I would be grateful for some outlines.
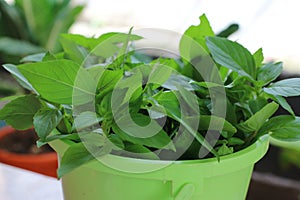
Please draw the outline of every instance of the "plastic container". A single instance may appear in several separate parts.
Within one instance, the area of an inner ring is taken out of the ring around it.
[[[268,135],[262,137],[255,143],[243,150],[230,155],[221,157],[220,163],[214,158],[199,160],[169,162],[165,161],[157,161],[128,158],[110,155],[104,156],[101,162],[97,160],[93,161],[82,166],[73,171],[62,178],[62,183],[65,200],[151,200],[240,200],[245,199],[254,165],[258,160],[262,158],[268,149],[269,139]],[[61,141],[55,141],[51,145],[58,153],[61,157],[69,145]]]
[[[271,144],[279,147],[295,150],[300,152],[300,141],[289,141],[287,142],[279,140],[272,138],[271,137],[270,142]]]

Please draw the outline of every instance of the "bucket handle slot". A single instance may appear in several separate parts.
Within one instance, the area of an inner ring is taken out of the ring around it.
[[[187,183],[183,185],[182,185],[177,193],[174,198],[174,200],[190,200],[192,197],[195,191],[195,185],[191,183]]]

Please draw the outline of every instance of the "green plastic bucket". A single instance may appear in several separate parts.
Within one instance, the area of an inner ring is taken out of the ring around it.
[[[272,138],[271,137],[270,142],[271,144],[276,146],[288,149],[295,150],[299,152],[300,152],[300,141],[283,141]]]
[[[221,157],[220,163],[214,158],[199,160],[169,162],[165,161],[157,161],[128,158],[110,155],[104,156],[101,162],[96,160],[82,166],[73,171],[62,178],[62,183],[65,200],[241,200],[245,199],[254,165],[257,161],[263,157],[268,148],[269,140],[269,136],[263,136],[257,142],[245,149],[236,153],[226,156]],[[58,153],[61,157],[69,145],[61,141],[55,141],[51,145]]]

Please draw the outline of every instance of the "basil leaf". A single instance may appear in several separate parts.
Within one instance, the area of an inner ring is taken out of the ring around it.
[[[32,86],[28,81],[21,73],[18,69],[19,68],[15,65],[11,64],[6,64],[2,66],[4,67],[4,68],[13,75],[20,84],[20,85],[26,89],[33,91],[34,91],[33,87]]]
[[[138,126],[144,127],[148,125],[150,121],[150,117],[140,114],[131,115],[132,117],[133,122],[137,124],[128,123],[128,120],[122,118],[118,120],[118,124],[113,124],[112,128],[113,128],[114,133],[120,137],[121,139],[132,143],[150,147],[175,150],[174,148],[175,148],[173,143],[171,139],[168,135],[159,125],[156,121],[152,120],[151,123],[155,128],[151,129],[149,133],[151,134],[153,129],[154,130],[159,130],[155,135],[151,136],[147,136],[145,132],[138,132],[136,131],[136,127],[140,127]],[[118,125],[122,127],[126,127],[126,130],[122,130]]]
[[[123,70],[110,70],[106,69],[100,74],[98,75],[100,76],[96,78],[100,81],[98,81],[98,88],[100,92],[102,95],[107,93],[108,92],[113,90],[118,82],[122,79],[124,72]]]
[[[283,68],[281,62],[277,63],[268,63],[259,68],[257,77],[257,81],[262,83],[263,86],[266,85],[277,78],[281,73]]]
[[[240,75],[245,76],[253,80],[255,80],[256,76],[256,69],[255,62],[250,52],[244,47],[236,42],[231,41],[227,39],[218,37],[207,37],[206,39],[206,43],[211,53],[214,60],[221,65],[225,67],[234,71],[238,72]]]
[[[273,95],[277,95],[286,97],[293,96],[298,96],[300,93],[300,78],[289,78],[291,79],[287,79],[276,82],[272,84],[268,87],[263,88],[264,91],[269,94]]]
[[[22,56],[31,54],[40,53],[45,51],[42,47],[38,46],[35,45],[27,41],[16,39],[8,37],[3,37],[3,35],[0,39],[0,51],[4,53],[9,55]]]
[[[135,144],[130,144],[126,145],[125,151],[128,151],[124,153],[123,151],[122,155],[125,156],[127,156],[135,158],[149,159],[154,160],[159,160],[159,158],[155,153],[151,151],[147,148],[141,145]]]
[[[235,151],[234,150],[233,147],[229,147],[225,144],[224,144],[217,150],[219,151],[217,151],[220,156],[231,154]]]
[[[44,56],[45,58],[46,53],[39,53],[35,54],[29,55],[25,57],[23,57],[20,61],[21,63],[32,62],[39,62],[43,61]]]
[[[205,42],[205,37],[209,36],[213,36],[215,35],[206,16],[202,15],[199,19],[200,19],[200,24],[196,26],[190,26],[184,33],[180,41],[179,47],[180,51],[180,55],[185,59],[190,60],[194,58],[195,56],[199,56],[199,52],[195,52],[195,45],[198,44],[199,46],[196,50],[200,47],[204,48],[202,49],[208,51],[207,46]]]
[[[228,139],[228,144],[231,145],[241,145],[245,143],[242,139],[236,137],[232,137]]]
[[[86,148],[83,143],[78,143],[71,145],[66,151],[62,157],[61,161],[60,162],[60,167],[59,167],[57,172],[58,176],[58,178],[60,178],[66,174],[69,173],[80,166],[89,162],[95,159],[96,158],[92,155],[90,153]]]
[[[40,109],[41,105],[38,99],[33,95],[29,95],[27,96],[23,96],[13,100],[6,104],[0,111],[0,119],[5,119],[6,123],[12,126],[17,129],[22,130],[24,130],[32,127],[33,125],[33,118],[37,111]]]
[[[80,113],[75,119],[74,123],[76,130],[78,130],[89,127],[90,126],[97,124],[101,121],[102,121],[102,118],[99,118],[95,112],[87,111]]]
[[[293,116],[295,116],[295,114],[293,110],[289,104],[284,97],[275,95],[271,95],[271,98],[278,103],[281,107],[287,111]]]
[[[47,144],[52,141],[60,139],[61,140],[68,140],[77,141],[77,142],[81,141],[80,138],[77,133],[67,134],[63,134],[57,133],[59,134],[54,134],[52,133],[56,131],[56,129],[54,129],[53,132],[42,141],[43,140],[38,140],[37,143],[37,147],[40,147],[46,144]]]
[[[51,61],[37,63],[23,64],[17,67],[24,76],[31,84],[38,93],[45,99],[51,102],[63,104],[80,104],[88,102],[93,100],[96,85],[93,80],[90,76],[88,72],[83,69],[77,64],[71,61],[65,60],[57,60]],[[74,103],[72,100],[76,100]]]
[[[199,130],[209,130],[209,128],[213,130],[216,130],[221,131],[219,130],[235,133],[237,132],[237,129],[230,123],[224,119],[223,118],[211,115],[212,116],[206,115],[201,115],[200,118]]]
[[[75,62],[80,65],[83,64],[84,60],[88,57],[89,53],[86,49],[81,46],[77,45],[76,41],[72,40],[70,40],[67,36],[69,35],[65,35],[65,34],[60,37],[60,42],[64,50],[64,52],[65,56]]]
[[[264,57],[262,48],[258,49],[253,55],[253,56],[255,63],[256,67],[259,68],[262,64],[263,60],[264,62]]]
[[[57,109],[46,108],[42,108],[34,115],[33,120],[34,127],[37,134],[40,137],[41,141],[45,140],[45,139],[56,127],[60,122],[62,119],[62,113]]]
[[[300,118],[298,117],[294,117],[286,115],[282,115],[273,118],[268,121],[262,128],[259,133],[261,134],[270,133],[273,138],[284,141],[299,141],[300,139],[300,131],[299,133],[300,127]]]
[[[265,106],[260,110],[250,117],[249,119],[242,123],[238,125],[238,128],[246,132],[249,132],[258,131],[273,114],[275,113],[279,106],[277,103],[273,102],[271,102]]]

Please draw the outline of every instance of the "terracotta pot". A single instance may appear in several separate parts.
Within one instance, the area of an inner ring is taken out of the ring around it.
[[[10,152],[6,150],[2,149],[0,149],[0,162],[13,166],[28,170],[35,172],[52,177],[57,177],[56,175],[56,171],[58,166],[57,161],[57,154],[54,152],[50,152],[39,154],[21,154]],[[0,128],[0,140],[9,134],[16,132],[16,130],[9,126],[5,126],[5,127]]]

